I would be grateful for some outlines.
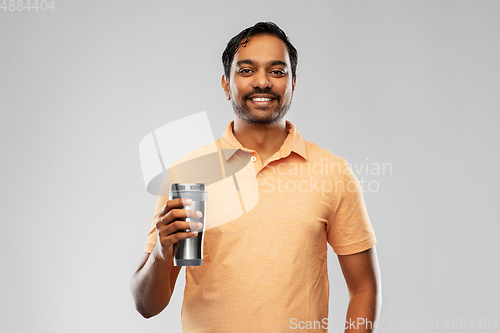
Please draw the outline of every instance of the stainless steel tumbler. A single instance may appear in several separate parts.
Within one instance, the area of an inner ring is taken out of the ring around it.
[[[199,266],[203,264],[203,235],[205,227],[206,215],[206,205],[207,197],[206,184],[200,183],[174,183],[170,185],[169,198],[170,200],[178,198],[188,198],[192,199],[192,204],[183,208],[187,210],[197,210],[202,212],[202,218],[189,218],[181,219],[190,222],[200,222],[204,224],[201,230],[197,229],[198,233],[196,237],[192,237],[179,241],[174,258],[174,266]],[[181,230],[182,231],[191,231],[191,229]]]

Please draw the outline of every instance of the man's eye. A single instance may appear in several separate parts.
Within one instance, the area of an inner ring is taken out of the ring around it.
[[[244,74],[248,74],[252,71],[248,69],[243,69],[238,72]]]
[[[272,71],[273,74],[278,75],[283,75],[285,74],[284,71],[279,70],[276,70]]]

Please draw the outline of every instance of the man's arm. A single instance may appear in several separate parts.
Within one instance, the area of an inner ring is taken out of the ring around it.
[[[179,220],[185,218],[198,218],[202,215],[196,215],[196,211],[181,209],[185,206],[190,204],[189,199],[181,198],[168,201],[158,216],[156,225],[157,233],[157,239],[156,244],[151,254],[145,253],[137,270],[134,274],[131,281],[131,290],[135,303],[137,311],[147,319],[158,314],[168,305],[181,267],[173,266],[174,251],[176,243],[180,240],[196,236],[197,232],[178,232],[182,229],[198,229],[202,227],[193,222],[188,222]]]
[[[367,333],[377,331],[375,325],[379,318],[381,305],[381,289],[380,272],[375,247],[373,247],[365,251],[350,255],[338,255],[338,259],[349,291],[349,307],[348,305],[345,327],[345,333],[355,332],[360,333]]]
[[[132,295],[135,301],[137,311],[145,318],[150,318],[160,313],[168,304],[171,298],[174,289],[175,283],[181,268],[172,265],[172,260],[169,261],[157,258],[157,257],[148,253],[144,253],[139,268],[132,277],[131,286]]]

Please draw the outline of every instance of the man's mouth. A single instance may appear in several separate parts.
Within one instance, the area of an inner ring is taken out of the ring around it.
[[[254,105],[254,106],[266,108],[269,107],[274,104],[275,98],[267,97],[254,97],[248,99],[250,105]]]
[[[274,98],[269,98],[257,97],[253,97],[255,98],[250,98],[252,101],[257,102],[263,102],[270,101]]]
[[[259,107],[266,107],[272,105],[277,99],[277,98],[271,95],[267,94],[253,94],[248,97],[248,101],[249,103]]]

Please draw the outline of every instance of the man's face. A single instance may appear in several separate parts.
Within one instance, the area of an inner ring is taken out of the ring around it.
[[[291,66],[287,46],[280,38],[270,35],[257,35],[249,38],[249,42],[235,53],[231,67],[230,80],[223,76],[222,85],[226,93],[226,97],[231,100],[234,110],[240,118],[248,124],[259,125],[272,125],[284,116],[290,107],[295,83],[292,79]]]

